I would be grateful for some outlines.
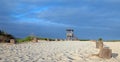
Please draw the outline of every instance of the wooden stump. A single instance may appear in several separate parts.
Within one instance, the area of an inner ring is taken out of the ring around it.
[[[107,59],[110,59],[112,56],[112,50],[108,48],[102,48],[101,50],[100,48],[99,57]]]
[[[33,42],[38,42],[38,39],[37,38],[33,38]]]
[[[96,48],[99,48],[99,44],[96,40]]]
[[[14,39],[10,39],[10,44],[15,44],[15,40]]]
[[[103,48],[103,42],[102,41],[98,41],[98,43],[96,40],[96,48],[100,48],[99,49]]]
[[[47,41],[50,41],[49,37],[48,39],[47,37]]]
[[[99,41],[99,49],[102,49],[103,47],[103,42],[101,41]]]

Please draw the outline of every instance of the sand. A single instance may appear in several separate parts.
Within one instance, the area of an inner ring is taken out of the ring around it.
[[[29,43],[16,44],[12,45],[4,44],[0,44],[0,62],[120,62],[120,42],[105,42],[105,47],[110,47],[108,48],[112,49],[112,56],[114,56],[110,59],[103,59],[96,56],[90,56],[93,54],[97,54],[99,51],[99,49],[96,49],[95,42],[87,41],[53,41],[49,42],[45,41],[40,41],[36,43],[29,42]]]

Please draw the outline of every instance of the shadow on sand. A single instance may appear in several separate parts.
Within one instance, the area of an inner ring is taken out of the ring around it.
[[[115,58],[118,56],[118,53],[112,53],[112,57]]]

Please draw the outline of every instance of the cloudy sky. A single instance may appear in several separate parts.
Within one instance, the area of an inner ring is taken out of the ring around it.
[[[54,38],[65,38],[66,30],[67,28],[71,28],[75,30],[74,31],[75,36],[81,39],[97,39],[101,37],[102,38],[107,40],[112,39],[120,39],[120,0],[0,0],[0,29],[12,34],[16,37],[24,37],[29,35],[32,34],[37,35],[35,36]]]

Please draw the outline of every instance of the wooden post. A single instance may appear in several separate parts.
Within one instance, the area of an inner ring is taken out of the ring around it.
[[[103,48],[103,41],[99,41],[99,49]]]
[[[99,41],[97,42],[96,40],[96,48],[100,48],[99,49],[103,48],[103,41]]]
[[[107,59],[110,59],[112,56],[112,50],[108,48],[101,48],[99,53],[99,57]]]
[[[10,39],[10,44],[15,44],[15,40],[14,39]]]
[[[48,37],[47,40],[48,41],[50,41]]]
[[[99,44],[96,40],[96,48],[99,48]]]
[[[38,39],[37,38],[33,38],[33,42],[38,42]]]

